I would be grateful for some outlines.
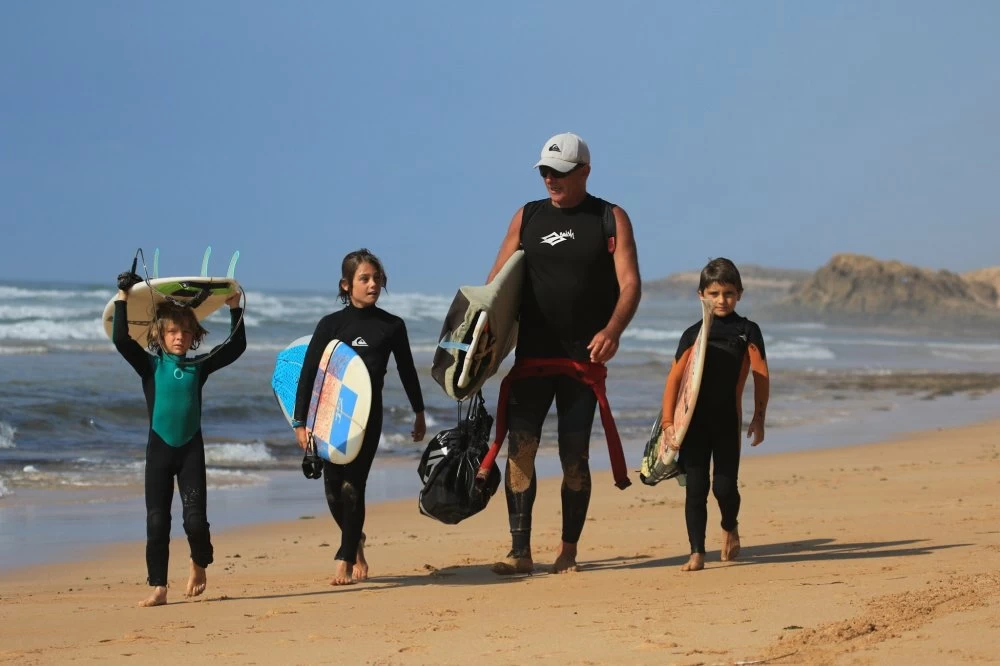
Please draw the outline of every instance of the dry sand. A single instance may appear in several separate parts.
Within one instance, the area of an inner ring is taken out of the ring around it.
[[[193,601],[182,596],[188,565],[185,540],[174,538],[169,605],[141,610],[134,604],[146,595],[142,543],[106,547],[85,561],[11,571],[0,577],[0,662],[23,664],[113,663],[232,664],[556,664],[910,664],[1000,663],[1000,425],[999,421],[955,429],[914,434],[884,444],[748,458],[742,468],[741,559],[720,563],[718,509],[710,499],[707,569],[690,574],[678,571],[687,556],[682,489],[671,480],[651,489],[638,483],[623,492],[613,487],[609,472],[596,475],[590,517],[581,542],[581,572],[563,575],[544,574],[559,537],[558,480],[542,481],[535,510],[535,575],[498,579],[488,566],[508,550],[503,494],[480,515],[457,526],[445,526],[418,515],[414,500],[370,506],[366,530],[373,580],[348,587],[330,588],[331,562],[339,538],[316,481],[316,501],[301,512],[313,518],[218,533],[207,593]]]

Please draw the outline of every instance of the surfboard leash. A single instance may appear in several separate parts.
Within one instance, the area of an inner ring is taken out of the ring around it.
[[[139,260],[141,257],[144,276],[144,281],[151,294],[160,294],[166,301],[183,308],[194,308],[204,302],[212,293],[209,289],[203,288],[191,301],[182,301],[157,291],[151,285],[148,268],[145,259],[143,250],[140,246],[134,256],[131,270],[134,274]],[[242,306],[236,326],[232,326],[229,334],[222,344],[216,346],[208,353],[189,360],[185,359],[178,361],[178,365],[197,365],[206,361],[217,353],[227,344],[231,341],[235,332],[244,321],[247,300],[245,291],[241,285],[237,285],[241,294]],[[153,303],[152,310],[149,314],[153,326],[155,325],[157,304]],[[235,261],[233,261],[230,268],[234,267]]]

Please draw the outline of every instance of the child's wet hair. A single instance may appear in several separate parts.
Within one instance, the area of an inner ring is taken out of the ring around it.
[[[192,333],[191,351],[197,349],[204,338],[209,332],[201,325],[192,309],[168,301],[156,306],[156,319],[151,325],[150,329],[148,349],[156,354],[161,349],[160,340],[167,322],[172,322]]]
[[[721,285],[729,285],[735,287],[738,292],[742,293],[744,289],[742,283],[741,276],[734,262],[724,257],[721,257],[710,260],[706,265],[701,272],[698,290],[699,292],[703,291],[713,283],[718,283]]]
[[[380,260],[366,247],[346,254],[342,262],[342,279],[339,285],[339,299],[346,305],[350,300],[350,289],[353,284],[354,278],[358,268],[362,263],[369,263],[375,268],[378,279],[383,289],[387,287],[387,275]],[[343,282],[346,281],[348,288],[344,289]]]

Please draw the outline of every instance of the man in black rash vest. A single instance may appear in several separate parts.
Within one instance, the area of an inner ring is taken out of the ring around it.
[[[591,171],[589,147],[578,135],[564,132],[549,139],[543,146],[537,166],[549,198],[528,203],[514,214],[487,281],[491,280],[515,251],[522,247],[525,253],[526,276],[522,297],[515,361],[568,360],[603,366],[618,350],[619,338],[636,311],[640,297],[640,278],[631,221],[623,209],[587,193],[587,179]],[[533,571],[530,541],[532,508],[537,486],[534,467],[542,426],[554,398],[558,421],[558,449],[563,472],[561,545],[552,568],[554,574],[577,570],[577,546],[586,518],[591,492],[589,445],[597,398],[592,388],[566,374],[521,378],[511,384],[507,406],[509,445],[505,485],[512,541],[511,552],[492,567],[500,576]],[[610,206],[614,216],[614,235],[605,230],[604,211]]]

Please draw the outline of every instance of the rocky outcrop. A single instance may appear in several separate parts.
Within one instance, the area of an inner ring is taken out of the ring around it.
[[[1000,322],[1000,311],[997,307],[997,287],[985,280],[970,280],[947,270],[933,271],[895,261],[882,261],[862,255],[838,254],[805,281],[794,286],[786,297],[768,308],[769,314],[776,317],[797,319],[808,318],[847,323],[911,326],[929,330],[960,330],[969,326],[997,326]]]
[[[999,295],[995,303],[1000,308],[1000,266],[996,266],[963,273],[962,276],[966,281],[980,288],[991,288]]]
[[[811,277],[811,271],[802,270],[770,268],[752,264],[739,266],[744,289],[755,302],[772,301],[786,296],[794,286]],[[701,271],[688,271],[673,274],[661,279],[644,282],[643,287],[644,291],[660,293],[682,297],[693,297],[697,290]]]

